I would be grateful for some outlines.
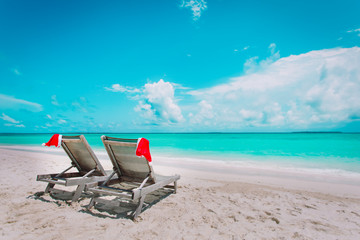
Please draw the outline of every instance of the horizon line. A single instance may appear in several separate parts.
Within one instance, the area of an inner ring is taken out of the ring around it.
[[[349,134],[356,134],[360,133],[360,131],[358,132],[354,132],[332,131],[299,131],[277,132],[217,132],[213,131],[207,132],[79,132],[76,131],[72,132],[65,132],[61,134],[302,134],[300,133],[307,134],[342,134],[340,133]],[[54,134],[58,132],[40,132],[42,133],[36,132],[37,133],[31,132],[21,133],[17,132],[2,132],[1,134]]]

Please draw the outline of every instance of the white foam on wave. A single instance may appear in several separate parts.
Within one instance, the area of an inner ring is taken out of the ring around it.
[[[227,159],[227,158],[215,157],[209,158],[206,156],[201,157],[197,156],[179,156],[175,157],[168,154],[153,154],[154,164],[157,160],[163,164],[167,162],[171,162],[175,164],[182,163],[190,166],[194,165],[214,168],[231,169],[229,168],[242,170],[246,169],[254,171],[259,170],[263,172],[276,172],[289,175],[294,174],[309,175],[323,177],[338,177],[356,179],[360,179],[360,173],[337,168],[327,168],[296,166],[295,163],[292,167],[290,162],[276,161],[276,157],[268,158],[268,161],[257,161],[243,157]],[[58,155],[62,154],[66,155],[63,149],[52,147],[35,146],[13,145],[0,145],[0,148],[6,149],[10,149],[18,151],[24,151],[41,152],[49,154],[54,154]],[[94,151],[96,155],[101,161],[105,161],[109,160],[105,149],[96,148]]]
[[[180,157],[166,156],[158,155],[157,158],[163,162],[166,161],[171,161],[177,163],[182,162],[186,164],[196,164],[206,166],[211,166],[215,167],[218,166],[222,168],[229,168],[246,169],[268,171],[284,173],[291,174],[312,175],[316,175],[324,177],[329,176],[337,177],[354,178],[358,178],[360,181],[360,173],[336,168],[323,168],[311,167],[289,166],[289,163],[284,164],[274,161],[275,162],[269,161],[265,162],[257,161],[246,159],[232,160],[228,161],[219,159],[209,159],[193,157]]]

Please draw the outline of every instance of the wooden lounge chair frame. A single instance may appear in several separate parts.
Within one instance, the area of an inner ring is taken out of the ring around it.
[[[102,182],[86,184],[86,190],[94,193],[94,194],[87,208],[91,209],[94,205],[97,202],[106,204],[109,201],[100,197],[105,196],[115,196],[124,199],[130,200],[134,202],[138,201],[138,205],[133,215],[134,220],[141,212],[146,195],[161,188],[172,188],[176,194],[177,186],[177,182],[180,178],[180,175],[168,176],[155,176],[152,166],[144,157],[139,157],[135,154],[137,143],[137,139],[130,139],[114,138],[106,136],[102,136],[101,138],[108,154],[114,167],[113,172],[106,181]],[[111,180],[112,176],[117,174],[118,178],[114,180]],[[172,183],[174,185],[168,185]]]
[[[64,150],[67,154],[71,161],[71,166],[67,168],[62,172],[53,174],[49,174],[37,175],[37,181],[47,182],[48,184],[45,190],[45,193],[54,192],[64,192],[61,190],[53,188],[57,184],[67,186],[77,186],[76,190],[72,198],[72,202],[77,201],[80,197],[85,188],[85,184],[92,182],[103,181],[108,178],[107,174],[100,163],[90,146],[83,135],[77,136],[62,136],[62,141],[61,145]],[[74,172],[68,173],[68,171],[73,168],[77,168],[78,172]]]

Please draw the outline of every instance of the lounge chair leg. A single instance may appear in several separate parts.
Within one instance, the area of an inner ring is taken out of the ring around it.
[[[87,207],[88,211],[89,210],[94,206],[95,202],[95,197],[98,197],[94,195],[91,199],[89,205]]]
[[[72,203],[73,202],[77,201],[80,197],[85,187],[85,184],[79,184],[77,188],[72,199]]]
[[[49,191],[56,185],[52,183],[48,183],[48,184],[45,190],[45,193],[49,193]]]
[[[178,193],[177,192],[177,181],[174,181],[174,194]]]
[[[142,196],[139,201],[139,203],[134,215],[133,219],[134,217],[134,219],[138,217],[141,212],[145,197],[146,196]]]

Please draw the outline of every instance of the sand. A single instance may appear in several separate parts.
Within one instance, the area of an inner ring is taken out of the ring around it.
[[[166,194],[158,193],[146,200],[150,204],[135,222],[127,216],[128,210],[134,208],[134,204],[125,204],[119,207],[100,205],[88,212],[85,208],[90,199],[85,196],[79,202],[71,204],[65,200],[66,196],[52,196],[43,193],[46,183],[36,181],[36,174],[55,173],[64,169],[71,163],[61,149],[12,146],[0,146],[0,198],[1,202],[0,239],[182,239],[360,239],[360,179],[358,175],[350,176],[334,173],[313,173],[280,169],[269,169],[239,166],[202,161],[196,162],[154,156],[154,169],[158,174],[169,175],[176,173],[181,175],[177,194]],[[104,152],[96,152],[105,168],[110,169],[111,165]]]

